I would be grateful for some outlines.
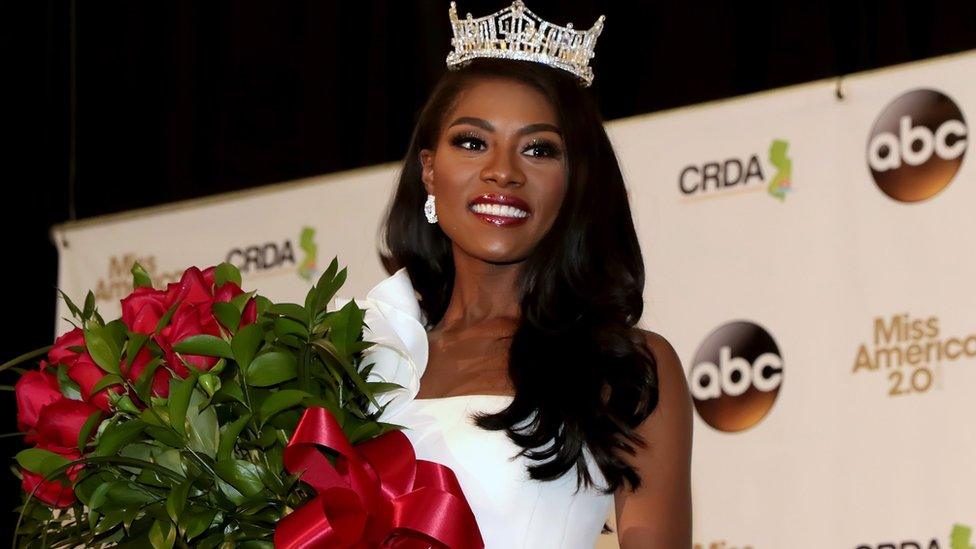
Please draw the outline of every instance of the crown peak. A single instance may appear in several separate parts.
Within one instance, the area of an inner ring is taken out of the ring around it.
[[[455,49],[446,57],[449,70],[459,68],[475,58],[502,58],[537,62],[569,72],[578,78],[584,86],[589,86],[594,78],[589,64],[597,39],[601,33],[605,17],[601,15],[589,30],[576,30],[571,22],[564,27],[542,19],[527,8],[521,0],[514,0],[511,6],[489,15],[477,18],[468,13],[466,19],[458,20],[455,2],[450,3],[449,16],[454,36],[451,42]]]

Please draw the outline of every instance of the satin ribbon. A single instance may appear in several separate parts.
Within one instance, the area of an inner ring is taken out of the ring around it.
[[[314,407],[306,410],[284,452],[284,466],[290,473],[302,475],[301,479],[316,490],[316,497],[280,520],[275,530],[274,543],[278,549],[362,549],[385,548],[410,549],[482,549],[484,544],[474,516],[451,469],[442,465],[416,458],[412,445],[401,431],[393,431],[353,447],[332,414],[324,408]],[[338,453],[334,466],[325,455],[323,448]]]

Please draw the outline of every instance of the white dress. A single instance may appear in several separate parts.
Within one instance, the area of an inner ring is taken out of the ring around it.
[[[381,420],[403,425],[405,434],[414,446],[417,458],[442,464],[454,470],[475,516],[487,549],[550,548],[593,549],[614,499],[593,487],[576,491],[576,472],[572,470],[554,481],[536,481],[529,478],[526,469],[531,460],[517,456],[520,448],[509,440],[503,431],[488,431],[476,426],[470,416],[473,412],[502,410],[513,397],[493,395],[469,395],[430,399],[416,399],[428,357],[427,335],[422,323],[422,312],[406,270],[402,269],[374,287],[364,300],[357,299],[357,304],[366,309],[367,339],[377,343],[368,353],[366,361],[375,363],[369,380],[394,382],[405,388],[377,397],[386,407]],[[604,485],[604,477],[587,453],[589,471],[598,486]],[[336,307],[348,301],[338,298]]]

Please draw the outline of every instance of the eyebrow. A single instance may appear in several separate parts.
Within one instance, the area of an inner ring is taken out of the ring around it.
[[[519,136],[541,131],[550,131],[562,136],[562,133],[557,126],[547,123],[535,123],[524,126],[516,132]],[[464,124],[470,124],[490,132],[496,131],[494,126],[486,120],[474,117],[459,117],[451,123],[448,127]]]

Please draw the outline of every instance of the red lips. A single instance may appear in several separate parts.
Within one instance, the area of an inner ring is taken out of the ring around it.
[[[531,210],[528,204],[522,199],[512,196],[500,195],[493,193],[485,193],[476,197],[469,202],[469,206],[477,204],[496,204],[512,206],[531,214]]]
[[[522,217],[515,217],[501,216],[471,211],[473,214],[488,223],[500,227],[509,227],[523,224],[531,215],[531,209],[525,201],[519,198],[512,196],[501,195],[493,193],[485,193],[472,199],[469,203],[469,208],[477,204],[494,204],[510,206],[525,211],[530,216]]]

